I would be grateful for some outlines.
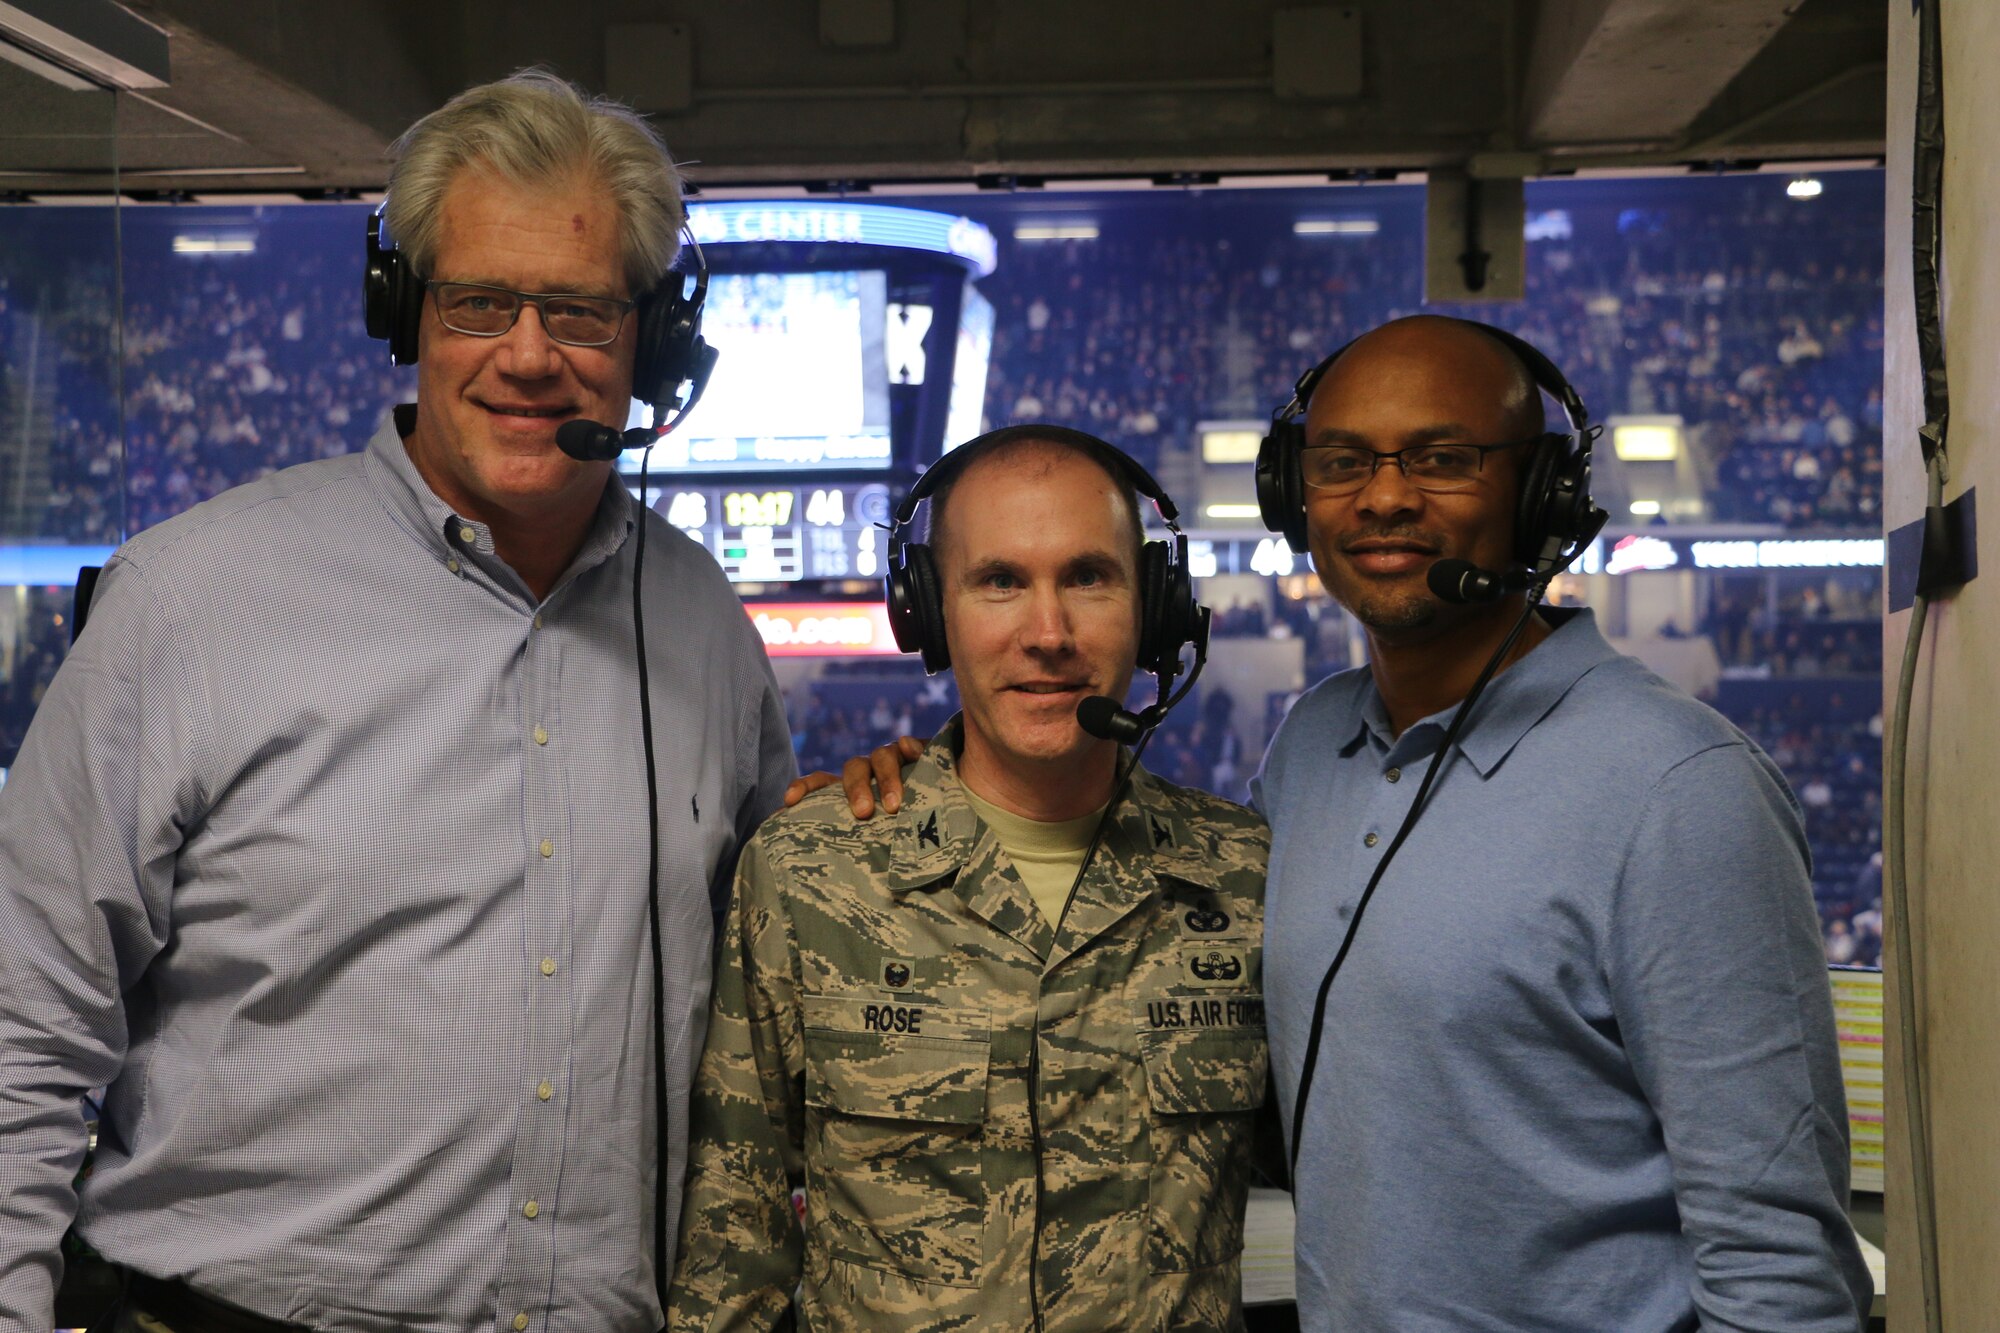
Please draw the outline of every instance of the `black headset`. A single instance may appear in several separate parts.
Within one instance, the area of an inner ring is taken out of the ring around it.
[[[1515,561],[1540,577],[1549,577],[1566,565],[1602,526],[1602,513],[1590,498],[1591,446],[1601,428],[1592,424],[1579,394],[1547,356],[1512,332],[1477,321],[1453,318],[1499,342],[1524,365],[1536,385],[1560,403],[1572,429],[1545,433],[1534,440],[1523,475],[1515,522]],[[1277,411],[1259,450],[1254,475],[1263,526],[1284,536],[1295,553],[1308,551],[1301,451],[1304,445],[1304,416],[1313,393],[1333,365],[1354,343],[1349,341],[1299,377],[1290,401]]]
[[[685,290],[679,272],[670,269],[656,286],[637,299],[638,342],[635,356],[633,396],[655,408],[657,413],[693,405],[682,403],[681,385],[693,381],[696,397],[716,357],[700,333],[701,318],[708,287],[708,272],[703,254],[688,228],[682,227],[682,244],[694,257],[692,293]],[[369,337],[388,340],[395,365],[412,365],[418,360],[419,332],[427,282],[393,243],[384,244],[383,230],[386,201],[372,212],[368,222],[363,290],[365,327]]]
[[[897,508],[890,531],[886,596],[888,616],[896,643],[902,651],[920,653],[925,672],[935,674],[951,666],[944,616],[942,586],[931,546],[909,541],[906,534],[920,504],[977,458],[1005,444],[1028,440],[1046,441],[1079,450],[1152,502],[1170,533],[1170,540],[1153,540],[1142,544],[1138,577],[1141,614],[1137,667],[1160,677],[1164,686],[1178,672],[1182,648],[1206,638],[1207,610],[1196,603],[1187,560],[1187,539],[1178,525],[1178,508],[1143,466],[1108,442],[1072,428],[1043,424],[1019,424],[988,432],[949,452],[927,470]]]

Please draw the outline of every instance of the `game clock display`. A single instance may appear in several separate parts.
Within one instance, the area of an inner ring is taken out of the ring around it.
[[[824,579],[876,579],[884,573],[890,500],[888,487],[880,482],[790,486],[664,486],[651,489],[651,506],[712,554],[733,583],[782,583]]]

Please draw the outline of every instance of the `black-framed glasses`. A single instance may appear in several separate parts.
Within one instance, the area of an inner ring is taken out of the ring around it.
[[[427,281],[443,326],[453,331],[477,337],[500,337],[512,329],[526,305],[536,306],[544,329],[552,340],[567,345],[589,347],[605,346],[618,338],[626,315],[637,305],[633,300],[562,293],[527,293],[483,284]]]
[[[1486,454],[1536,443],[1542,436],[1525,439],[1486,445],[1454,444],[1423,444],[1386,452],[1345,445],[1310,445],[1301,450],[1301,473],[1308,487],[1335,495],[1356,493],[1367,486],[1380,466],[1393,460],[1413,488],[1435,494],[1469,489],[1477,484]]]

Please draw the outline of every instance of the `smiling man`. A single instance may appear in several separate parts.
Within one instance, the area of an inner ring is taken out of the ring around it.
[[[1416,316],[1368,333],[1321,367],[1309,398],[1296,476],[1315,568],[1325,587],[1366,629],[1370,662],[1308,690],[1282,724],[1252,790],[1273,827],[1267,949],[1274,1077],[1287,1116],[1296,1105],[1317,994],[1377,869],[1393,854],[1331,987],[1305,1121],[1287,1125],[1297,1158],[1299,1310],[1306,1330],[1775,1330],[1853,1333],[1868,1309],[1869,1279],[1846,1216],[1847,1120],[1799,810],[1772,762],[1722,718],[1611,649],[1588,611],[1538,609],[1473,710],[1406,842],[1396,836],[1455,710],[1528,610],[1524,592],[1466,605],[1440,600],[1427,576],[1441,558],[1510,573],[1524,569],[1522,489],[1567,441],[1544,437],[1540,390],[1521,349],[1473,322]]]
[[[797,1291],[803,1328],[846,1331],[1221,1330],[1240,1328],[1239,1258],[1253,1123],[1265,1097],[1266,1056],[1260,978],[1264,828],[1246,809],[1159,781],[1077,724],[1078,704],[1095,695],[1122,700],[1138,660],[1177,654],[1162,550],[1143,549],[1134,488],[1159,489],[1109,444],[1059,427],[1020,425],[963,446],[931,472],[930,545],[904,548],[914,601],[890,599],[922,624],[926,666],[953,668],[964,707],[912,768],[899,814],[858,825],[835,790],[768,822],[745,850],[721,956],[710,1036],[696,1085],[689,1195],[670,1313],[674,1330],[765,1330],[783,1326]],[[804,1189],[803,1229],[790,1199]]]
[[[120,1333],[327,1328],[383,1333],[655,1328],[678,1211],[689,1083],[707,1012],[712,903],[726,891],[740,843],[775,804],[794,768],[778,694],[758,638],[714,560],[632,499],[607,462],[577,462],[555,446],[557,426],[576,418],[623,425],[633,392],[638,300],[668,276],[683,212],[671,160],[642,118],[545,75],[527,74],[466,92],[399,140],[387,220],[415,282],[397,334],[417,356],[419,394],[357,455],[289,468],[141,533],[106,566],[86,629],[48,692],[0,800],[0,1331],[47,1330],[65,1224],[130,1274]],[[649,884],[647,777],[632,615],[637,524],[649,524],[642,588],[659,770],[659,864]],[[94,1167],[77,1194],[85,1091],[109,1085]],[[648,899],[657,901],[663,958],[650,946]]]

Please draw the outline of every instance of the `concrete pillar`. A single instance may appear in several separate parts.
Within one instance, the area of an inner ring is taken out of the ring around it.
[[[1966,1330],[2000,1327],[2000,1046],[2000,878],[2000,821],[1992,817],[2000,787],[2000,711],[1992,703],[2000,652],[2000,569],[1987,540],[1987,575],[1933,608],[1913,717],[1908,809],[1911,919],[1889,927],[1909,930],[1916,949],[1920,1032],[1914,1053],[1897,1041],[1892,974],[1888,1056],[1892,1074],[1914,1064],[1928,1084],[1945,1329]],[[1945,342],[1951,371],[1950,500],[1973,486],[2000,501],[2000,380],[1990,369],[2000,357],[2000,254],[1992,244],[1991,221],[2000,215],[2000,99],[1992,94],[1991,63],[2000,52],[2000,6],[1989,0],[1924,0],[1941,4],[1947,151],[1944,191]],[[1921,517],[1926,481],[1916,434],[1923,414],[1912,295],[1911,220],[1912,140],[1918,57],[1918,23],[1910,0],[1885,0],[1889,30],[1886,198],[1885,466],[1887,523],[1891,529]],[[1905,1123],[1891,1082],[1887,1214],[1891,1330],[1924,1328]],[[1910,612],[1885,618],[1886,687],[1892,692]]]

